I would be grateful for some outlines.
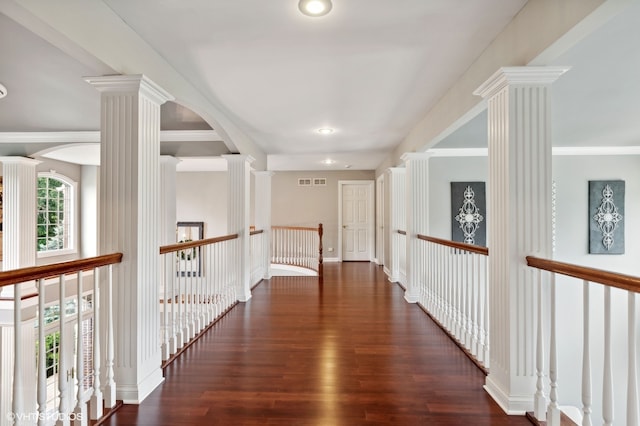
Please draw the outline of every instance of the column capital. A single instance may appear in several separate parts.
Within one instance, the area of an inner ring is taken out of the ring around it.
[[[570,69],[570,67],[552,66],[525,66],[521,67],[503,67],[499,69],[486,81],[477,89],[472,94],[486,98],[491,97],[498,92],[508,86],[514,85],[525,86],[534,86],[549,85],[556,81],[558,78]]]
[[[12,164],[18,164],[31,165],[36,166],[41,163],[41,161],[26,157],[16,156],[0,156],[0,163],[7,164],[11,163]]]
[[[128,92],[142,93],[153,100],[160,105],[168,101],[173,101],[175,98],[160,86],[144,75],[139,74],[137,75],[118,75],[89,77],[85,77],[84,80],[93,86],[101,93],[130,93]]]
[[[433,153],[429,152],[408,152],[403,154],[400,158],[405,164],[410,161],[422,160],[426,160],[430,159],[433,155]]]
[[[249,164],[253,163],[255,160],[252,156],[248,155],[240,154],[228,154],[224,155],[220,156],[225,159],[229,163],[247,162]]]

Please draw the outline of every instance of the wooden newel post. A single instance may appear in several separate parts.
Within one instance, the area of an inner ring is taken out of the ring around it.
[[[323,226],[321,222],[318,226],[319,244],[319,252],[318,275],[321,279],[323,276],[323,247],[322,243],[323,231]]]

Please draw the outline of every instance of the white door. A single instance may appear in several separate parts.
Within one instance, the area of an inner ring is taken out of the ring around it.
[[[369,261],[372,259],[373,243],[373,182],[367,181],[362,181],[362,183],[347,183],[341,182],[341,202],[342,210],[341,214],[342,238],[342,260],[347,261]]]
[[[384,174],[379,176],[376,182],[376,233],[375,237],[376,239],[376,251],[375,255],[378,265],[385,265],[384,252],[384,182]]]

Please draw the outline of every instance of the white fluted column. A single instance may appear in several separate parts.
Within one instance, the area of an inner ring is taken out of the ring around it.
[[[180,160],[172,156],[162,155],[160,158],[160,184],[162,189],[160,192],[160,227],[159,234],[160,240],[159,242],[161,246],[177,243],[176,232],[177,223],[176,192],[176,179],[177,173],[176,168]]]
[[[251,298],[250,283],[250,260],[249,256],[250,250],[249,232],[250,222],[250,166],[254,159],[248,155],[233,154],[222,156],[226,159],[228,166],[228,187],[227,220],[228,234],[238,233],[239,237],[235,259],[238,282],[238,300],[245,303]]]
[[[406,153],[401,157],[405,164],[406,176],[406,271],[407,280],[405,298],[410,303],[417,303],[419,293],[420,265],[422,265],[421,252],[421,244],[417,238],[418,234],[428,235],[429,189],[429,160],[431,153]]]
[[[37,179],[36,167],[40,162],[29,158],[21,157],[0,157],[3,167],[3,242],[3,270],[9,270],[36,265],[36,234],[37,222],[36,201]],[[12,288],[4,287],[2,295],[5,296],[4,291],[12,291]]]
[[[264,279],[271,279],[271,274],[270,264],[271,262],[271,255],[270,251],[271,245],[271,199],[272,177],[275,173],[271,171],[254,171],[255,181],[255,221],[256,229],[263,230],[262,249],[263,258],[262,263],[264,270]]]
[[[388,196],[390,210],[389,213],[389,226],[387,230],[390,250],[390,262],[388,274],[389,281],[394,282],[400,281],[399,250],[399,239],[398,230],[405,230],[406,218],[406,199],[405,195],[406,191],[406,169],[398,167],[387,168]]]
[[[3,270],[11,270],[36,265],[36,248],[37,206],[36,202],[37,180],[36,166],[41,162],[29,158],[19,157],[0,157],[3,169]],[[23,342],[25,333],[32,331],[24,327],[22,319],[22,305],[21,296],[29,293],[36,292],[35,287],[26,288],[26,284],[6,287],[0,290],[0,296],[14,298],[14,302],[3,303],[1,315],[8,324],[0,330],[0,365],[3,370],[0,374],[0,384],[3,390],[13,390],[1,393],[7,394],[0,398],[0,413],[2,413],[2,421],[6,421],[5,413],[17,412],[22,413],[34,407],[32,399],[25,397],[25,389],[33,389],[32,375],[22,373],[24,369],[34,369],[29,363],[33,350],[25,352]]]
[[[525,256],[532,255],[551,258],[552,254],[552,207],[550,85],[568,68],[552,67],[510,67],[500,69],[474,93],[488,99],[489,180],[488,184],[489,204],[488,209],[489,275],[491,279],[489,294],[491,354],[490,359],[491,368],[485,388],[507,413],[518,414],[532,410],[536,376],[534,351],[536,331],[535,322],[535,276],[527,270]]]
[[[159,261],[160,161],[160,105],[173,97],[143,75],[126,76],[87,77],[88,82],[101,92],[101,155],[99,201],[99,255],[120,251],[124,254],[122,263],[114,268],[113,285],[114,331],[116,398],[128,403],[139,403],[163,381],[159,337]],[[100,298],[106,303],[106,294]]]

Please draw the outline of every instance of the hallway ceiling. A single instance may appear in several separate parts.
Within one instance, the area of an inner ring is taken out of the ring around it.
[[[3,0],[0,4],[0,80],[10,94],[0,101],[0,156],[20,145],[3,139],[3,132],[34,132],[97,131],[99,124],[99,94],[83,80],[83,76],[121,73],[174,74],[202,97],[200,105],[183,105],[181,98],[162,107],[162,127],[166,130],[217,130],[217,151],[244,152],[241,139],[245,136],[267,156],[270,170],[375,169],[520,10],[527,0],[401,0],[335,0],[332,12],[323,18],[310,18],[298,13],[296,0],[192,0],[185,2],[162,0],[104,0],[91,2],[32,0]],[[640,56],[636,41],[640,39],[640,7],[638,3],[556,59],[554,64],[573,66],[554,86],[554,144],[565,146],[614,145],[638,145],[640,130],[633,119],[640,108]],[[486,114],[481,114],[439,144],[436,148],[486,146]],[[202,115],[202,102],[208,102],[219,113],[216,117]],[[330,136],[316,133],[322,126],[336,129]],[[30,15],[28,7],[37,8],[42,19]],[[30,155],[29,147],[22,147],[22,155]],[[200,156],[211,156],[211,148]]]
[[[186,2],[147,0],[105,0],[81,7],[95,9],[97,21],[83,23],[88,27],[107,27],[113,19],[127,26],[145,42],[149,51],[156,53],[210,101],[221,109],[231,121],[280,167],[328,168],[320,161],[330,158],[337,160],[331,168],[345,167],[373,169],[460,76],[522,7],[527,0],[403,0],[397,3],[386,0],[335,0],[332,12],[323,18],[310,18],[299,13],[296,0],[193,0]],[[130,64],[122,63],[120,67],[108,66],[99,59],[94,61],[78,60],[78,52],[63,52],[4,16],[0,16],[0,80],[9,90],[9,95],[0,105],[0,132],[23,131],[96,130],[99,123],[99,96],[81,78],[86,75],[137,72]],[[55,6],[73,12],[74,1],[62,1]],[[330,127],[336,130],[332,135],[320,135],[315,131],[322,127]],[[119,48],[115,36],[113,49]],[[235,147],[232,142],[227,144],[232,151]]]

